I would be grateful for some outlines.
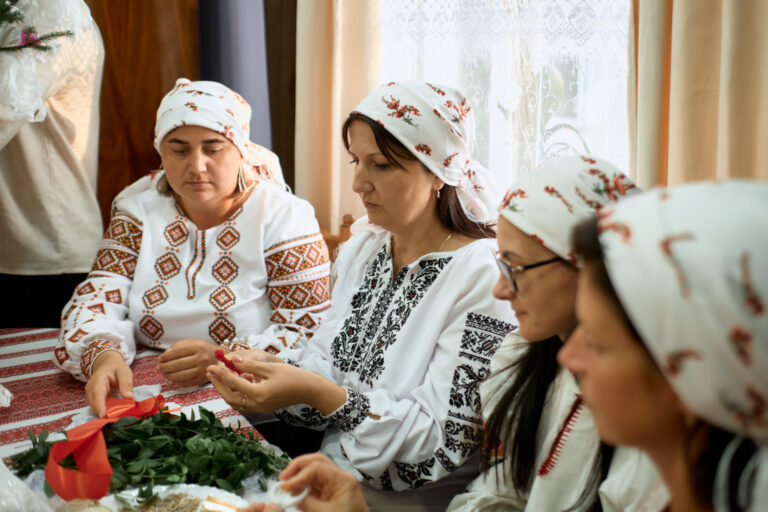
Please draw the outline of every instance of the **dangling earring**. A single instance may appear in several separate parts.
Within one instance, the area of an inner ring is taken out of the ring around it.
[[[246,191],[247,186],[245,178],[244,162],[240,167],[238,174],[237,181],[237,192],[242,193]]]
[[[436,195],[438,200],[440,199],[440,188],[439,190],[438,188],[437,193]]]

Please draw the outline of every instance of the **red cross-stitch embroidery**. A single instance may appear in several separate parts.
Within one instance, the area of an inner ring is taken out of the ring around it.
[[[188,238],[189,232],[184,222],[180,220],[176,220],[165,228],[164,235],[170,245],[175,247],[185,242]]]
[[[328,276],[325,276],[319,279],[311,281],[287,285],[273,287],[269,287],[268,297],[274,309],[280,308],[291,309],[299,309],[322,304],[329,300]]]
[[[326,246],[322,240],[317,240],[312,242],[292,247],[287,248],[271,254],[265,257],[265,262],[269,279],[273,280],[329,263],[329,259]]]
[[[120,289],[116,289],[105,292],[105,298],[108,302],[112,303],[121,304],[122,302],[122,295]]]
[[[151,310],[160,305],[166,301],[168,297],[168,293],[163,285],[157,285],[147,290],[142,297],[142,301],[147,309]]]
[[[236,297],[233,291],[229,287],[222,285],[214,290],[209,297],[209,302],[217,311],[222,312],[236,303]]]
[[[164,333],[164,329],[161,323],[151,316],[149,314],[142,317],[139,323],[139,329],[146,337],[154,341],[156,341],[160,339]]]
[[[110,249],[99,249],[92,271],[102,271],[120,275],[129,279],[133,279],[137,262],[137,258],[134,254],[124,251],[108,248]]]
[[[237,244],[240,239],[240,235],[238,231],[231,226],[227,226],[217,237],[217,244],[221,249],[225,250],[229,250]]]
[[[118,211],[113,217],[107,230],[106,237],[111,239],[134,252],[139,252],[142,239],[142,223],[138,220],[123,212]]]
[[[223,256],[212,266],[212,273],[214,278],[219,282],[223,284],[228,284],[233,281],[238,274],[239,266],[228,256]]]
[[[170,252],[159,257],[156,261],[154,267],[157,274],[162,280],[167,280],[179,273],[181,269],[181,264],[177,257],[174,253]]]
[[[234,325],[224,317],[220,316],[215,319],[211,324],[209,328],[209,337],[220,344],[221,343],[228,339],[233,339],[237,333]]]

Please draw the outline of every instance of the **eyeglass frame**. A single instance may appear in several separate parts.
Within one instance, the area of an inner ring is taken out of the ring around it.
[[[514,292],[517,293],[518,289],[517,283],[514,277],[514,274],[518,274],[534,268],[560,261],[565,261],[564,259],[558,256],[548,259],[521,265],[512,266],[505,260],[504,260],[499,252],[494,251],[494,257],[500,272],[506,277],[511,285]]]

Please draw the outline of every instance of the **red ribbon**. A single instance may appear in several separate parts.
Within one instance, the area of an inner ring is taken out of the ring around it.
[[[46,480],[54,491],[65,501],[81,498],[98,500],[108,494],[112,473],[112,469],[108,459],[106,445],[102,430],[105,425],[113,423],[122,417],[128,416],[142,418],[155,414],[163,408],[165,404],[162,394],[140,402],[126,399],[110,398],[106,399],[107,419],[96,419],[67,431],[67,440],[52,444],[45,470]],[[79,470],[67,469],[58,464],[72,453]]]

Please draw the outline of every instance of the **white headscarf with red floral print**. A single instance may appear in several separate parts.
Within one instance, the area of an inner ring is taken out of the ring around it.
[[[500,214],[519,229],[559,256],[577,265],[576,260],[570,250],[572,229],[579,223],[593,216],[600,207],[613,203],[627,195],[639,192],[638,188],[615,166],[600,158],[581,156],[567,156],[545,162],[535,169],[520,176],[505,195],[499,209]]]
[[[369,94],[354,110],[379,123],[400,142],[432,172],[446,184],[457,187],[457,194],[465,214],[474,222],[488,223],[496,221],[495,209],[500,197],[488,170],[471,157],[475,142],[475,118],[467,99],[457,89],[420,82],[390,82]]]
[[[663,372],[686,406],[699,417],[712,424],[752,439],[762,446],[762,479],[754,486],[768,497],[768,330],[768,184],[744,181],[706,182],[655,190],[601,211],[599,218],[600,240],[608,273],[625,310]]]
[[[202,126],[218,133],[230,140],[240,152],[246,166],[256,178],[270,181],[285,186],[279,161],[275,154],[249,140],[251,109],[247,102],[237,93],[220,83],[211,81],[198,81],[192,82],[185,78],[179,78],[173,89],[164,96],[157,112],[154,136],[154,147],[160,154],[160,145],[165,136],[176,128],[186,125]]]

